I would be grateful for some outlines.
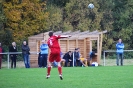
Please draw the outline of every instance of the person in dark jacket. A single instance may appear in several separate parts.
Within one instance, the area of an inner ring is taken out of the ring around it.
[[[81,65],[80,58],[79,48],[76,48],[74,54],[74,66],[80,66]]]
[[[30,68],[30,61],[29,57],[30,51],[29,53],[30,49],[28,45],[27,45],[26,41],[23,41],[22,48],[22,53],[24,61],[25,67],[26,68]]]
[[[16,62],[17,54],[10,54],[11,62],[11,68],[17,68],[16,67]],[[14,42],[12,42],[12,46],[9,47],[9,52],[17,52],[17,50],[16,43]],[[14,67],[13,66],[14,63]]]
[[[67,52],[63,57],[64,60],[65,58],[65,67],[67,67],[67,65],[70,61],[70,67],[72,67],[73,63],[73,56],[71,51]]]

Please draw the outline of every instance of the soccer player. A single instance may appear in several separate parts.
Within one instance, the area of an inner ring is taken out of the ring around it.
[[[47,43],[50,49],[50,53],[49,58],[47,72],[47,76],[46,77],[47,79],[50,78],[50,74],[52,62],[56,61],[58,64],[58,70],[60,79],[63,80],[62,73],[61,61],[60,54],[61,50],[60,52],[60,47],[58,41],[58,39],[63,38],[72,37],[69,35],[53,35],[53,32],[49,32],[50,39],[49,37],[48,42],[49,43]]]

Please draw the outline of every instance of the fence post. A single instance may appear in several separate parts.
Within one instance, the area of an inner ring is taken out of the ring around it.
[[[105,67],[105,50],[104,52],[104,56],[103,54],[104,58],[103,63]]]
[[[74,66],[74,51],[73,53],[73,68]]]
[[[7,54],[8,56],[7,56],[8,68],[9,70],[9,51]]]

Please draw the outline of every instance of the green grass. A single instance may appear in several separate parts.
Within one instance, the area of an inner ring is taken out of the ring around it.
[[[85,67],[63,68],[63,75],[64,79],[62,80],[59,79],[58,75],[57,68],[52,68],[51,74],[51,78],[49,79],[47,79],[45,78],[46,74],[46,68],[33,68],[27,69],[23,68],[11,69],[4,68],[0,70],[0,88],[132,88],[133,86],[133,66],[118,66],[105,67],[101,66],[99,67]]]

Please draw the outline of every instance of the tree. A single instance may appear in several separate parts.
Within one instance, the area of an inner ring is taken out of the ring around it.
[[[9,44],[10,46],[13,40],[12,34],[10,29],[3,29],[5,30],[1,30],[0,33],[0,41],[2,44],[3,45],[7,45],[8,46]]]
[[[103,17],[100,23],[101,24],[101,28],[103,31],[105,28],[108,32],[108,33],[104,35],[103,47],[104,51],[106,49],[115,49],[115,44],[116,44],[118,39],[121,38],[122,38],[123,41],[125,45],[125,49],[129,49],[133,48],[132,45],[133,41],[131,39],[133,34],[131,33],[133,33],[132,20],[133,4],[132,6],[133,1],[131,0],[107,0],[109,1],[105,0],[101,0],[101,2],[99,2],[100,8],[99,7],[99,12],[103,12]]]
[[[0,14],[0,20],[2,23],[5,22],[5,27],[13,33],[13,39],[16,40],[21,40],[25,39],[29,36],[42,32],[45,32],[50,30],[57,31],[61,30],[63,31],[67,31],[69,30],[74,31],[78,30],[85,31],[87,30],[92,31],[96,30],[101,31],[107,30],[108,31],[105,35],[104,33],[103,42],[103,50],[111,49],[115,49],[115,45],[118,39],[118,38],[122,38],[123,41],[126,49],[131,49],[133,48],[132,44],[133,42],[132,37],[133,39],[133,0],[5,0],[5,2],[1,5],[5,6],[3,8],[4,13]],[[95,9],[89,9],[88,6],[89,3],[93,3],[95,7],[93,8]],[[44,2],[47,1],[48,3]]]
[[[58,31],[62,30],[63,23],[62,20],[62,10],[56,6],[49,4],[47,6],[47,10],[45,11],[49,12],[49,15],[47,21],[48,25],[47,23],[46,30],[49,31]]]
[[[4,28],[4,23],[6,22],[6,18],[4,14],[2,5],[3,1],[4,0],[1,0],[0,3],[0,30],[3,30]]]
[[[49,5],[53,4],[51,5],[57,6],[61,8],[67,6],[65,5],[71,1],[69,0],[49,0],[47,1]]]
[[[90,0],[71,0],[70,3],[67,3],[65,8],[64,11],[63,17],[64,23],[71,25],[74,28],[72,29],[66,29],[69,30],[79,30],[83,31],[88,30],[92,31],[95,30],[101,30],[100,27],[100,22],[102,17],[102,13],[99,13],[98,10],[99,7],[98,2],[100,1],[94,0],[93,2]],[[94,9],[90,9],[89,10],[88,5],[91,1],[95,6],[95,8]]]
[[[1,0],[0,3],[0,42],[4,45],[9,45],[11,43],[12,39],[12,37],[10,29],[5,29],[5,25],[4,25],[6,22],[6,18],[3,11],[3,5],[2,7],[3,0]]]
[[[131,19],[133,11],[133,4],[132,6],[133,1],[131,0],[119,0],[121,1],[117,0],[113,0],[114,6],[112,9],[113,21],[114,21],[112,25],[113,25],[113,31],[110,32],[111,35],[107,35],[110,37],[115,41],[119,40],[118,39],[118,38],[122,38],[123,42],[125,42],[125,47],[126,49],[130,49],[133,48],[132,43],[133,41],[131,40],[133,33],[132,21]],[[112,48],[115,48],[115,46],[112,46]]]
[[[47,19],[49,14],[48,13],[43,10],[45,10],[46,2],[40,2],[40,0],[12,0],[10,1],[6,1],[3,3],[5,16],[7,17],[7,21],[6,24],[7,28],[10,28],[13,34],[13,38],[14,40],[19,42],[20,40],[27,39],[27,37],[35,34],[36,33],[40,33],[40,31],[45,30],[46,24],[46,19]]]

